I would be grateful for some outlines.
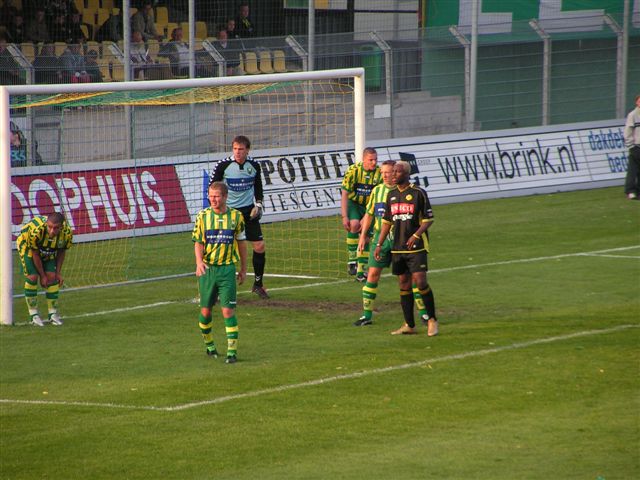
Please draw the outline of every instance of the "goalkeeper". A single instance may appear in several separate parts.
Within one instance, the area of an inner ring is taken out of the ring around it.
[[[235,313],[237,292],[236,281],[236,263],[240,260],[240,268],[237,274],[237,283],[242,284],[246,276],[246,253],[244,220],[240,212],[227,206],[228,187],[222,182],[213,182],[208,189],[208,197],[211,207],[198,212],[192,235],[196,262],[196,274],[198,278],[201,309],[199,319],[199,325],[206,347],[206,353],[211,357],[218,357],[212,334],[212,308],[218,298],[224,320],[227,339],[227,350],[226,363],[235,363],[237,359],[238,325]]]
[[[63,323],[58,313],[58,302],[60,286],[64,283],[61,272],[67,249],[71,248],[73,235],[71,229],[61,213],[53,213],[48,216],[36,216],[23,226],[17,240],[17,249],[25,279],[24,292],[31,323],[42,328],[44,323],[38,312],[37,292],[39,279],[41,286],[45,289],[48,309],[48,320],[53,325],[59,326]]]
[[[240,211],[244,218],[246,226],[246,239],[252,242],[253,252],[252,263],[255,275],[252,292],[257,294],[261,299],[268,299],[269,295],[263,285],[263,279],[266,261],[265,246],[260,221],[263,211],[263,189],[260,164],[249,156],[250,140],[245,136],[240,135],[235,137],[232,142],[233,155],[216,163],[210,179],[209,186],[214,182],[224,182],[229,189],[227,205]]]
[[[367,243],[365,248],[358,253],[358,241],[361,228],[361,220],[364,216],[367,203],[374,187],[381,182],[380,170],[377,164],[377,153],[374,148],[368,147],[363,150],[363,160],[350,166],[347,170],[342,181],[341,206],[342,224],[347,232],[348,268],[348,274],[356,276],[356,280],[360,282],[366,282],[365,267],[367,263],[369,245]]]
[[[393,173],[393,168],[396,162],[392,159],[383,162],[380,168],[383,183],[374,187],[368,202],[366,211],[361,223],[362,228],[358,245],[358,253],[364,250],[368,240],[368,231],[373,220],[374,230],[373,244],[377,244],[381,228],[382,219],[385,210],[388,192],[394,188],[396,184]],[[368,272],[366,282],[362,289],[363,314],[354,324],[354,326],[364,326],[372,324],[373,308],[377,293],[377,289],[382,269],[391,265],[391,256],[392,236],[391,233],[382,246],[380,260],[376,259],[371,250],[368,260]],[[427,322],[428,318],[427,312],[419,290],[414,283],[412,287],[415,302],[423,322]]]

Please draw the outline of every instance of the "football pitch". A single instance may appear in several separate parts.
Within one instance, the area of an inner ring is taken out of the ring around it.
[[[224,364],[225,338],[219,309],[214,309],[214,334],[222,357],[207,358],[198,327],[195,276],[139,284],[62,292],[60,305],[65,323],[62,327],[18,325],[0,328],[0,479],[212,479],[366,479],[640,479],[640,202],[627,201],[620,187],[584,191],[434,206],[429,281],[434,290],[441,335],[429,339],[422,325],[417,336],[391,336],[389,332],[403,324],[396,279],[387,273],[380,281],[373,326],[353,327],[361,312],[361,284],[345,277],[267,277],[265,281],[272,298],[263,302],[249,292],[252,277],[240,289],[237,312],[240,329],[238,364]],[[15,322],[24,324],[24,299],[14,299]]]

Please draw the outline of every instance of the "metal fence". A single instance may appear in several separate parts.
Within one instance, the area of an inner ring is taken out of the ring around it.
[[[229,40],[224,44],[212,37],[198,38],[194,41],[196,76],[253,75],[309,69],[311,48],[315,70],[363,66],[366,70],[367,138],[374,139],[499,129],[620,118],[633,104],[633,98],[640,90],[640,62],[623,60],[640,58],[640,29],[632,27],[624,36],[620,18],[605,15],[591,20],[598,28],[585,32],[554,33],[535,20],[512,22],[508,32],[478,36],[475,98],[471,100],[471,44],[469,32],[455,26],[422,29],[326,34],[315,35],[312,47],[306,34]],[[62,43],[51,46],[19,44],[9,46],[7,50],[14,61],[13,70],[19,83],[83,81],[65,69],[63,59],[71,47]],[[123,43],[90,41],[81,46],[80,51],[87,61],[92,61],[103,82],[124,80],[124,47]],[[132,78],[159,79],[187,76],[184,57],[167,54],[165,42],[146,41],[144,48],[150,59],[148,67],[132,66]]]

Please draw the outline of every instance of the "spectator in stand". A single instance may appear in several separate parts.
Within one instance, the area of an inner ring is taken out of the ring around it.
[[[17,12],[12,18],[12,22],[8,25],[7,30],[8,42],[18,44],[27,41],[26,30],[23,17],[21,13]]]
[[[230,39],[235,39],[240,38],[238,32],[236,28],[236,23],[235,19],[228,19],[226,26],[227,38]]]
[[[163,45],[158,56],[167,57],[171,64],[171,71],[174,76],[189,76],[189,47],[183,40],[183,29],[180,27],[175,27],[171,33],[171,40]]]
[[[47,24],[45,20],[45,11],[43,7],[38,7],[35,12],[34,16],[28,25],[26,32],[27,40],[36,43],[45,43],[51,41]]]
[[[254,23],[249,17],[249,5],[246,3],[242,3],[239,7],[239,11],[238,15],[235,20],[236,25],[237,35],[241,38],[251,38],[257,36],[257,30]]]
[[[120,10],[119,14],[115,15],[112,13],[106,21],[100,26],[95,35],[95,40],[99,42],[110,41],[116,43],[123,40],[123,31],[122,10]]]
[[[92,83],[98,83],[104,81],[100,67],[97,62],[98,54],[95,49],[90,49],[87,53],[85,57],[86,71],[89,76]]]
[[[159,35],[156,29],[152,6],[152,2],[149,0],[145,0],[141,9],[138,10],[131,20],[132,24],[131,27],[131,31],[137,31],[141,33],[142,37],[145,42],[149,39],[153,39],[162,40],[162,35]]]
[[[4,25],[6,26],[11,25],[14,17],[21,12],[13,5],[14,1],[12,0],[5,0],[3,5],[0,8],[0,25]]]
[[[83,56],[81,52],[82,48],[82,43],[69,44],[60,58],[62,71],[62,80],[66,83],[90,83],[90,78],[86,70],[86,64]]]
[[[63,13],[59,13],[54,16],[49,32],[49,35],[52,42],[62,42],[66,43],[70,37],[70,32],[68,28],[67,18]]]
[[[35,72],[35,84],[55,84],[63,82],[60,70],[60,59],[55,54],[55,48],[53,44],[49,43],[43,45],[40,51],[34,60],[33,65]]]
[[[213,47],[223,56],[226,61],[226,75],[230,76],[242,74],[239,70],[239,53],[237,50],[233,52],[227,37],[228,34],[226,28],[221,28],[216,35],[217,39]]]
[[[144,43],[142,33],[138,31],[134,31],[132,34],[130,49],[131,62],[132,66],[132,78],[136,80],[142,73],[142,77],[146,77],[146,71],[155,64],[149,55]]]
[[[7,41],[4,36],[0,38],[0,85],[17,85],[25,83],[21,80],[20,71],[20,67],[9,50],[7,48]]]
[[[85,35],[81,28],[82,24],[80,14],[76,12],[72,14],[68,17],[67,24],[68,37],[67,38],[66,43],[77,43],[80,41],[85,42],[89,39]],[[91,36],[92,30],[92,26],[85,24]]]

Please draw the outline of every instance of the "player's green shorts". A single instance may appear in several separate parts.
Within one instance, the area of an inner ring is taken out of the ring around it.
[[[221,307],[228,308],[235,308],[237,296],[236,275],[236,268],[234,263],[230,265],[214,266],[209,266],[204,275],[198,278],[200,299],[200,307],[209,308],[216,304],[216,299],[219,298],[219,303]]]
[[[33,261],[33,257],[27,254],[20,257],[23,274],[26,276],[33,275],[38,275],[38,272]],[[43,261],[43,268],[45,272],[56,272],[56,262],[55,258],[49,260]]]
[[[348,199],[347,210],[347,215],[350,220],[361,220],[364,216],[366,212],[366,205],[361,205],[357,203],[350,199]]]
[[[391,252],[392,243],[388,235],[388,237],[382,245],[380,253],[381,257],[379,261],[374,257],[375,250],[375,246],[378,242],[379,232],[376,232],[371,242],[369,254],[368,265],[370,267],[384,268],[390,266],[392,257]]]

